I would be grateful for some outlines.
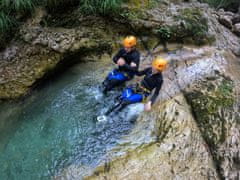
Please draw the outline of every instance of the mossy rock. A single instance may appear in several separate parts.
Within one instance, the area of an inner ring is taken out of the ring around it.
[[[229,79],[225,77],[220,77],[216,80],[209,79],[205,81],[200,82],[199,87],[191,92],[185,93],[189,103],[191,104],[193,113],[205,139],[209,145],[210,144],[214,148],[225,141],[225,132],[226,128],[225,124],[226,124],[228,120],[225,114],[231,113],[234,103],[233,86],[234,88],[233,82]]]
[[[222,75],[218,75],[208,78],[200,82],[189,90],[188,89],[185,95],[188,102],[191,106],[193,114],[203,137],[209,147],[217,166],[219,169],[222,161],[222,156],[218,152],[219,147],[224,144],[228,136],[227,131],[232,125],[232,118],[234,115],[234,107],[235,103],[234,90],[234,85],[232,80]]]
[[[185,43],[199,45],[210,44],[215,41],[214,37],[208,34],[208,23],[207,18],[204,17],[203,14],[200,9],[196,8],[185,8],[180,11],[180,15],[175,17],[174,16],[175,24],[170,25],[166,25],[156,28],[155,32],[156,32],[159,38],[163,41],[168,42],[166,41]]]

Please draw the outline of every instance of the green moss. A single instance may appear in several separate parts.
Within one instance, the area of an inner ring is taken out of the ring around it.
[[[147,8],[151,9],[157,6],[158,4],[163,2],[163,0],[147,0]]]
[[[209,40],[206,40],[208,32],[208,27],[207,20],[203,15],[203,14],[200,9],[196,8],[188,8],[181,10],[180,15],[181,16],[176,17],[176,20],[180,22],[181,26],[174,30],[174,27],[173,30],[174,34],[175,32],[176,37],[180,37],[184,38],[191,37],[191,38],[195,45],[196,44],[199,45],[204,44]]]
[[[120,12],[121,17],[123,17],[129,20],[129,21],[133,21],[142,17],[144,17],[144,13],[143,12],[138,10],[139,9],[133,9],[129,10],[127,9],[123,9],[121,13]]]
[[[197,8],[186,8],[182,10],[181,9],[180,16],[175,17],[175,21],[176,21],[175,25],[168,26],[168,25],[163,26],[156,28],[155,32],[161,41],[165,42],[172,41],[176,41],[182,43],[187,43],[199,45],[208,44],[210,44],[215,41],[215,40],[214,36],[210,36],[208,33],[208,22],[206,18],[204,17],[202,11]]]
[[[155,33],[156,33],[161,42],[165,43],[169,41],[199,45],[210,44],[214,42],[215,41],[215,37],[208,34],[208,25],[207,20],[203,15],[203,14],[200,9],[194,8],[186,8],[182,10],[181,9],[180,16],[175,17],[175,21],[176,21],[175,25],[171,25],[171,26],[167,25],[159,27],[155,29]]]
[[[232,107],[234,103],[233,88],[233,82],[226,78],[219,80],[218,78],[218,84],[214,84],[214,81],[208,80],[210,81],[205,81],[201,83],[201,90],[203,91],[196,90],[190,93],[187,93],[186,96],[189,103],[191,104],[193,113],[201,131],[204,138],[211,148],[215,150],[217,146],[225,141],[226,135],[226,125],[228,121],[224,115],[226,113],[232,112]]]
[[[207,80],[199,83],[194,91],[186,93],[186,97],[189,104],[191,105],[193,114],[203,137],[208,146],[211,153],[216,166],[219,171],[221,177],[221,165],[223,160],[223,156],[219,152],[219,147],[225,142],[228,135],[227,130],[231,125],[231,121],[233,117],[232,117],[234,113],[233,108],[235,102],[234,97],[233,91],[234,85],[232,81],[228,78],[220,75],[217,75],[212,78],[207,78]]]
[[[159,38],[163,41],[167,41],[171,38],[172,34],[172,29],[170,27],[166,26],[163,26],[156,30],[157,33]]]

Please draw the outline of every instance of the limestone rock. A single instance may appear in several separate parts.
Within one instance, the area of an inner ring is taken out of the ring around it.
[[[115,157],[112,162],[105,162],[105,166],[101,166],[96,169],[92,176],[89,176],[84,179],[108,179],[106,180],[115,179],[126,179],[133,180],[137,179],[141,180],[148,179],[161,179],[165,180],[172,179],[218,179],[216,172],[207,147],[204,142],[194,121],[189,108],[183,96],[179,95],[173,99],[156,107],[151,115],[146,115],[140,118],[137,123],[140,125],[144,119],[152,118],[148,120],[156,123],[155,130],[152,134],[156,136],[156,141],[150,144],[140,145],[136,149],[130,150],[123,155]],[[125,139],[126,145],[134,143],[131,139]],[[180,102],[181,104],[176,103],[176,101]]]
[[[232,29],[232,19],[231,18],[233,17],[225,15],[223,16],[222,14],[219,18],[219,22],[223,25],[230,29]]]
[[[239,118],[238,105],[236,99],[240,98],[234,95],[234,91],[236,88],[233,83],[232,80],[227,77],[221,75],[217,75],[210,77],[209,76],[206,80],[200,81],[198,83],[191,85],[189,90],[186,90],[186,96],[189,103],[192,107],[193,114],[203,137],[208,145],[212,155],[215,163],[217,167],[219,176],[224,179],[238,179],[238,170],[235,169],[238,165],[238,162],[233,161],[240,158],[240,146],[238,142],[239,140],[239,125],[236,118]]]

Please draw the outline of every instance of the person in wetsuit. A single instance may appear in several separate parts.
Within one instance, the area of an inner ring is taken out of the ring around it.
[[[141,76],[145,75],[144,76],[144,77],[140,84],[137,84],[137,85],[133,87],[129,87],[125,89],[120,97],[121,105],[119,109],[120,110],[126,106],[126,105],[144,101],[150,94],[154,91],[152,96],[145,105],[144,109],[146,110],[144,111],[150,111],[152,106],[155,102],[158,96],[163,83],[162,71],[166,69],[167,65],[167,61],[165,59],[161,58],[156,58],[152,63],[152,67],[150,67],[136,73],[136,75]]]
[[[124,39],[123,44],[124,48],[121,48],[118,52],[113,58],[113,62],[118,65],[118,68],[109,73],[103,83],[103,93],[105,94],[109,91],[113,89],[115,87],[121,85],[125,82],[131,80],[134,76],[138,69],[140,61],[140,54],[136,48],[137,41],[136,37],[132,36],[128,36]]]

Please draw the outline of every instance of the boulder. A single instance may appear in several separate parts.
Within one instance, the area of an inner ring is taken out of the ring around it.
[[[219,22],[226,27],[230,29],[232,29],[232,17],[227,15],[221,15],[219,18]]]

